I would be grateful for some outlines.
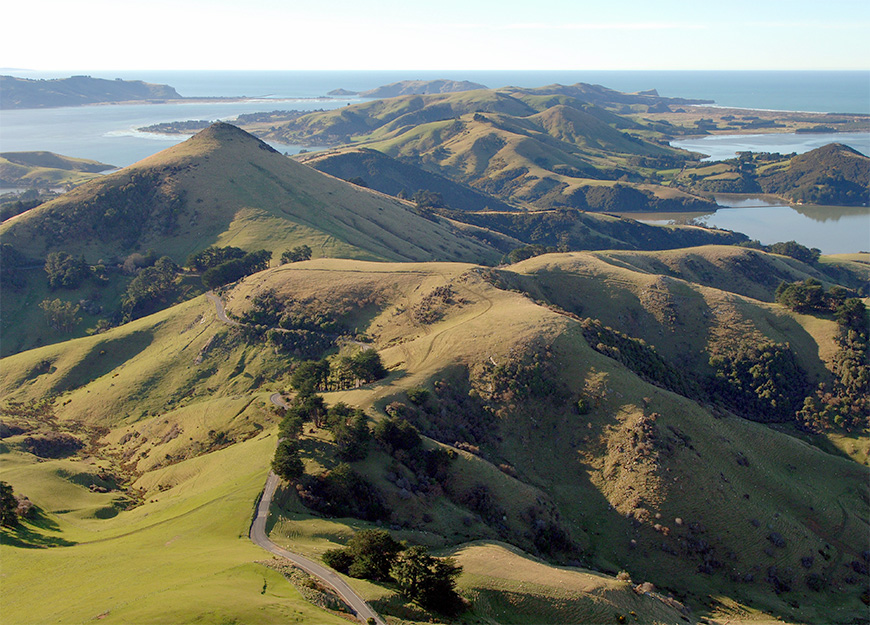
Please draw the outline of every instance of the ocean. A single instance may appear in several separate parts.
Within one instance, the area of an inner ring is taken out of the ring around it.
[[[361,100],[355,97],[319,99],[338,87],[356,92],[407,79],[449,79],[474,81],[489,87],[514,86],[534,87],[550,84],[594,83],[625,92],[656,89],[661,96],[714,100],[720,106],[780,110],[870,114],[870,72],[668,71],[553,71],[519,72],[453,71],[431,72],[395,71],[345,72],[225,72],[201,71],[81,72],[71,72],[109,79],[141,80],[172,85],[183,97],[247,97],[252,99],[238,102],[179,102],[0,111],[0,151],[25,151],[46,150],[70,156],[88,158],[123,167],[184,140],[185,136],[163,136],[138,132],[139,127],[169,121],[230,119],[240,114],[285,109],[309,110],[338,108]],[[826,206],[821,215],[838,215],[835,219],[806,214],[808,209],[758,205],[751,207],[724,208],[709,216],[694,216],[712,225],[739,230],[766,243],[793,239],[831,254],[870,249],[870,213],[867,208],[841,214]],[[870,155],[870,132],[829,135],[767,135],[719,136],[679,141],[681,147],[727,159],[740,150],[802,152],[832,141],[842,142]],[[44,79],[66,77],[72,73],[8,71],[11,75]],[[279,151],[295,155],[303,147],[271,143]]]
[[[467,80],[493,88],[508,86],[536,87],[555,83],[572,84],[579,82],[592,83],[627,92],[655,89],[663,96],[714,100],[720,106],[762,109],[870,114],[870,71],[605,71],[587,70],[565,71],[494,71],[470,70],[415,71],[159,71],[71,72],[107,79],[141,80],[171,85],[184,97],[237,96],[281,98],[318,97],[338,88],[360,91],[403,80],[417,79],[424,80],[440,79]],[[68,77],[71,73],[17,71],[2,72],[27,78],[42,79]]]

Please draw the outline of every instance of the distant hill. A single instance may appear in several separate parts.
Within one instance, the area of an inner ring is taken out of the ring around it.
[[[516,209],[496,198],[455,182],[449,179],[396,159],[375,150],[366,148],[335,150],[308,153],[300,156],[296,159],[325,173],[350,181],[362,182],[368,187],[395,196],[402,194],[411,199],[421,190],[438,194],[443,202],[442,207],[463,211],[480,211],[484,210],[509,211]]]
[[[852,206],[870,204],[870,158],[843,144],[833,143],[791,158],[785,167],[775,168],[760,172],[759,183],[763,191],[784,196],[793,201],[815,204],[847,205]]]
[[[410,80],[402,81],[360,92],[358,96],[370,98],[389,98],[408,95],[420,95],[450,93],[482,89],[487,89],[485,85],[468,81],[459,81],[443,80]]]
[[[116,168],[114,166],[91,160],[68,157],[45,151],[34,152],[0,152],[0,185],[8,187],[47,187],[79,184],[94,177],[97,173]]]
[[[864,206],[870,204],[870,158],[843,144],[833,143],[796,156],[764,153],[742,153],[739,157],[718,162],[702,163],[682,171],[676,178],[677,185],[688,191],[731,193],[765,193],[777,195],[791,202],[823,205]]]
[[[244,126],[261,136],[283,142],[324,145],[347,143],[373,148],[397,159],[494,196],[505,202],[536,208],[567,207],[598,211],[710,210],[714,205],[710,200],[659,185],[646,177],[657,169],[679,169],[692,155],[654,140],[658,135],[633,120],[557,90],[503,90],[481,90],[450,94],[399,97],[304,115],[286,123]],[[627,100],[656,98],[650,95],[628,95]],[[564,88],[569,93],[583,89]]]
[[[35,80],[10,76],[0,76],[0,109],[14,109],[60,107],[112,102],[165,100],[180,99],[180,95],[171,86],[137,81],[95,79],[89,76],[74,76],[63,79]]]

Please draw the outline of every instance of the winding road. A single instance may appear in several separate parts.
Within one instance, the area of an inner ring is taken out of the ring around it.
[[[271,503],[278,486],[280,479],[274,472],[270,471],[248,535],[255,544],[278,556],[285,558],[295,565],[333,589],[359,619],[363,622],[371,620],[378,625],[386,625],[385,621],[334,571],[299,554],[286,550],[270,540],[266,531],[266,527]],[[215,306],[218,319],[222,322],[231,325],[240,325],[227,317],[223,303],[219,297],[212,292],[207,292],[206,296]],[[270,395],[270,400],[274,405],[285,408],[289,407],[278,392]]]

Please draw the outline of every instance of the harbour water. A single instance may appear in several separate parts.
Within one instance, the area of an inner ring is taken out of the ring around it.
[[[533,87],[556,83],[592,82],[623,91],[655,89],[664,96],[715,100],[719,106],[870,114],[870,72],[496,72],[465,71],[416,72],[159,72],[97,74],[93,77],[134,79],[169,84],[185,97],[250,97],[242,101],[170,102],[159,104],[126,104],[44,109],[0,111],[0,151],[25,151],[46,150],[69,156],[93,159],[122,168],[188,138],[182,135],[157,135],[139,132],[137,128],[158,123],[188,120],[227,120],[244,113],[294,109],[299,110],[334,109],[360,100],[357,96],[323,99],[333,89],[363,90],[406,79],[446,79],[468,80],[492,87],[511,85]],[[830,254],[870,249],[870,212],[866,209],[843,209],[839,207],[795,207],[763,201],[731,206],[724,197],[723,208],[710,215],[647,216],[629,215],[657,222],[696,219],[713,226],[736,230],[767,243],[792,239]],[[870,133],[842,133],[833,135],[782,134],[714,136],[681,140],[673,145],[708,154],[712,159],[733,157],[738,151],[803,152],[835,140],[870,155]],[[16,72],[25,78],[48,78],[69,76],[44,73]],[[296,154],[302,147],[272,143],[278,151]]]

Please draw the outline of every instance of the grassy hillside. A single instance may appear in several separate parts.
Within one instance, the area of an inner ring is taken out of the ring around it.
[[[149,248],[182,262],[188,254],[214,244],[232,244],[246,248],[255,244],[276,252],[296,244],[307,243],[319,254],[397,260],[462,259],[477,260],[488,255],[485,247],[456,236],[445,225],[425,220],[408,204],[328,177],[285,158],[249,134],[226,124],[217,124],[185,142],[89,184],[3,224],[3,240],[28,256],[39,257],[56,248],[83,255],[91,262]]]
[[[399,414],[423,434],[423,449],[450,451],[445,474],[424,478],[411,459],[372,442],[368,457],[351,465],[382,496],[394,536],[455,556],[464,568],[458,587],[471,604],[468,621],[528,623],[626,619],[647,624],[701,617],[751,620],[762,617],[821,623],[849,622],[861,613],[868,471],[819,435],[798,439],[784,429],[742,419],[738,409],[684,396],[588,339],[587,316],[648,342],[675,371],[702,371],[706,357],[734,345],[787,341],[802,371],[815,380],[829,375],[833,322],[788,311],[770,302],[768,273],[790,280],[815,275],[812,267],[761,252],[714,247],[672,252],[610,252],[545,255],[500,270],[455,263],[381,263],[328,259],[285,265],[248,277],[223,294],[230,314],[242,317],[267,290],[297,316],[315,311],[338,324],[347,338],[370,340],[391,372],[385,380],[323,395],[329,405],[341,401],[366,409],[373,422]],[[210,621],[270,622],[279,609],[318,621],[278,576],[252,562],[263,558],[245,537],[246,527],[274,445],[278,417],[267,404],[268,393],[286,389],[297,356],[264,336],[220,324],[210,301],[199,298],[101,334],[3,358],[0,376],[4,429],[1,477],[39,506],[40,515],[17,530],[4,530],[3,562],[22,563],[5,580],[15,614],[42,621],[59,620],[61,607],[81,620],[101,615],[124,622],[150,622],[170,612]],[[295,489],[284,489],[273,509],[272,540],[316,558],[374,522],[324,516],[306,507]],[[380,611],[413,622],[441,618],[401,599],[393,586],[350,580]],[[312,477],[339,465],[331,433],[307,424],[299,444],[307,471]],[[28,439],[54,431],[74,436],[85,445],[65,458],[38,460]],[[66,590],[52,605],[33,601],[49,579]],[[326,354],[360,350],[355,342],[324,334],[334,345]],[[143,567],[172,569],[163,575],[134,584]],[[86,581],[110,565],[117,573],[105,585]],[[728,281],[739,266],[751,267],[739,282]],[[55,549],[32,550],[24,544],[57,544]]]
[[[44,299],[97,303],[83,307],[85,313],[102,307],[103,313],[86,314],[71,336],[81,336],[101,318],[111,318],[120,306],[119,299],[132,277],[124,262],[153,249],[154,258],[167,255],[181,266],[189,255],[213,245],[271,252],[276,263],[284,251],[303,244],[311,247],[313,255],[386,260],[458,260],[492,263],[502,255],[485,243],[463,235],[446,220],[419,210],[413,204],[338,180],[286,158],[249,134],[226,124],[216,124],[187,141],[115,173],[109,174],[2,223],[0,230],[4,244],[25,257],[10,289],[5,280],[2,307],[4,354],[65,338],[46,326],[37,305]],[[105,267],[105,280],[87,281],[79,288],[48,291],[42,265],[49,254],[61,251]]]
[[[0,152],[0,185],[11,187],[54,187],[80,184],[95,177],[95,174],[114,168],[113,166],[91,160],[74,158],[43,151],[44,152]]]
[[[637,187],[637,183],[656,183],[650,176],[657,169],[677,168],[689,155],[648,139],[661,140],[661,133],[590,103],[583,89],[511,89],[503,90],[479,90],[445,95],[407,96],[356,105],[339,110],[312,113],[284,123],[244,125],[249,131],[276,140],[320,145],[342,143],[361,144],[511,202],[544,207],[555,206],[624,211],[671,207],[707,206],[706,200],[655,184]],[[625,96],[630,100],[653,100],[658,96]],[[625,189],[614,184],[622,179]]]

